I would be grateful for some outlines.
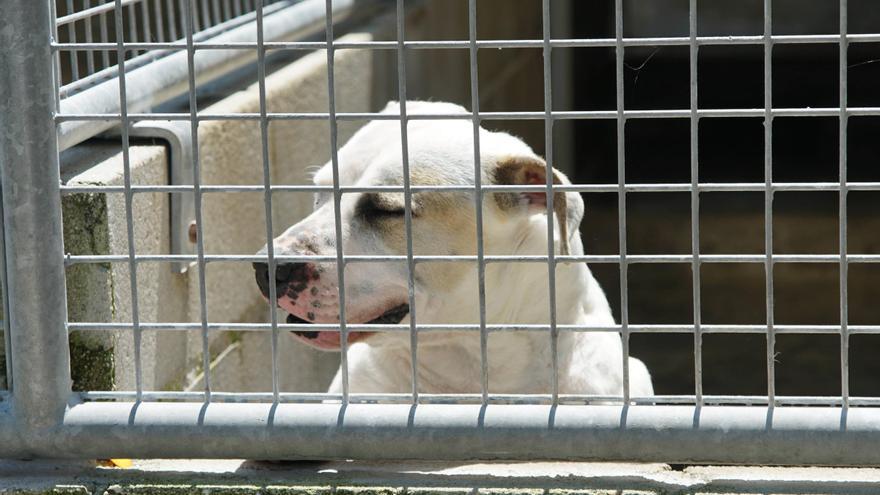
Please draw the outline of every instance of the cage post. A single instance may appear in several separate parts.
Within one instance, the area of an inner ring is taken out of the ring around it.
[[[618,232],[619,254],[621,339],[623,354],[622,362],[623,382],[622,395],[625,403],[630,400],[629,365],[629,350],[630,336],[629,325],[627,235],[626,193],[627,189],[626,180],[625,147],[626,118],[624,84],[624,63],[625,47],[623,41],[623,0],[615,0],[615,52],[616,128],[617,170],[618,182],[616,190],[618,197]]]
[[[545,175],[546,192],[548,280],[549,292],[548,296],[549,308],[551,366],[552,375],[551,379],[552,399],[554,404],[558,403],[559,387],[558,340],[556,290],[556,274],[557,262],[555,256],[554,211],[553,168],[555,164],[553,154],[553,130],[554,122],[553,115],[552,72],[551,25],[550,0],[542,0],[542,28],[543,42],[542,46],[543,66],[545,151],[546,170]],[[559,218],[560,223],[566,222],[565,218]],[[561,239],[562,244],[568,239]]]
[[[136,252],[134,231],[133,194],[131,190],[131,171],[129,134],[130,130],[130,122],[128,118],[126,83],[125,50],[123,38],[116,36],[118,66],[117,71],[120,108],[120,126],[123,166],[124,188],[124,201],[128,255],[129,278],[131,301],[131,313],[133,329],[132,334],[134,350],[135,368],[135,378],[138,401],[143,390],[143,369],[141,355],[142,332],[139,325],[138,268],[136,257]],[[115,26],[117,32],[122,32],[123,24],[121,15],[122,9],[122,0],[115,0]]]
[[[840,183],[839,200],[839,298],[840,322],[841,398],[844,407],[848,407],[850,398],[849,361],[849,353],[850,339],[848,311],[848,225],[847,202],[848,192],[847,153],[848,117],[847,113],[848,95],[848,7],[847,0],[839,0],[839,30],[840,34],[839,47],[839,138],[838,148],[839,156],[839,179]]]
[[[202,212],[201,169],[198,136],[199,122],[197,118],[198,114],[198,104],[196,90],[196,81],[197,73],[195,61],[194,32],[199,29],[193,26],[197,19],[194,0],[188,0],[183,6],[184,31],[186,43],[188,92],[189,102],[189,117],[191,129],[192,159],[194,210],[197,234],[196,248],[197,256],[199,292],[199,302],[202,344],[202,364],[204,371],[204,396],[205,402],[210,402],[212,392],[208,325],[205,250],[204,249],[204,226]]]
[[[257,65],[258,77],[260,124],[261,156],[264,187],[264,207],[267,242],[266,246],[268,271],[271,280],[276,272],[276,266],[273,238],[274,234],[271,185],[271,176],[269,142],[269,122],[266,117],[267,111],[266,84],[266,51],[264,47],[263,10],[263,0],[257,0],[256,15],[258,61]],[[279,365],[278,346],[279,334],[276,307],[278,298],[276,284],[268,283],[269,300],[267,305],[269,318],[271,325],[271,360],[273,399],[277,402],[279,393]]]
[[[412,224],[412,198],[410,186],[410,172],[408,138],[406,59],[405,44],[405,9],[403,0],[397,0],[396,9],[397,57],[399,107],[400,115],[401,149],[405,214],[405,230],[407,254],[408,294],[410,329],[410,346],[412,403],[417,405],[419,396],[418,372],[418,348],[417,317],[415,299],[415,265],[413,259]]]
[[[691,116],[689,120],[690,128],[691,219],[691,249],[693,258],[691,264],[692,280],[693,313],[694,335],[694,374],[695,396],[698,405],[702,405],[703,397],[703,381],[702,377],[703,367],[702,346],[703,342],[701,328],[702,319],[701,304],[700,216],[699,163],[699,119],[698,62],[699,52],[697,42],[697,0],[690,0],[689,9],[689,41],[690,108]]]
[[[488,357],[488,334],[486,317],[485,262],[485,252],[483,238],[483,205],[484,197],[482,179],[480,143],[480,107],[477,36],[477,13],[476,0],[468,0],[468,22],[469,40],[470,84],[472,112],[474,164],[475,212],[477,258],[480,348],[481,378],[481,392],[483,404],[488,404],[489,386]]]
[[[50,44],[54,32],[49,1],[18,0],[0,3],[0,15],[6,26],[0,33],[0,67],[4,68],[0,77],[0,113],[3,117],[0,135],[0,174],[4,218],[5,264],[8,284],[10,343],[11,374],[16,378],[12,392],[12,414],[18,430],[32,451],[32,446],[50,440],[52,430],[61,423],[70,392],[69,356],[66,323],[67,318],[60,194],[60,176],[54,115],[56,109],[53,56]]]
[[[333,21],[333,0],[325,0],[325,24],[327,67],[328,97],[328,118],[330,134],[330,145],[334,214],[334,235],[336,250],[337,281],[338,285],[340,348],[341,356],[342,398],[343,404],[347,404],[349,392],[348,357],[348,335],[346,311],[345,270],[345,259],[342,243],[343,239],[342,230],[341,207],[342,195],[339,168],[338,143],[338,126],[336,114],[335,70],[334,69],[335,55]]]
[[[776,336],[774,308],[775,304],[774,275],[773,210],[774,189],[773,178],[773,132],[772,65],[773,50],[772,25],[772,0],[764,0],[763,7],[764,30],[763,35],[763,51],[764,59],[763,70],[764,110],[764,215],[765,275],[766,323],[767,327],[766,342],[767,391],[768,401],[771,405],[775,403],[776,392],[775,385],[775,354]]]

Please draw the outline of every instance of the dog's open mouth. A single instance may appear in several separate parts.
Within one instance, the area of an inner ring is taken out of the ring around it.
[[[338,332],[324,331],[293,331],[292,333],[311,345],[318,348],[328,350],[336,350],[340,348],[341,344],[341,334]],[[374,319],[364,322],[367,324],[398,324],[409,314],[409,304],[401,304],[390,309]],[[375,333],[367,331],[354,331],[348,333],[348,342],[351,343],[361,340]],[[288,314],[286,321],[289,324],[308,324],[313,323],[300,318],[292,314]]]

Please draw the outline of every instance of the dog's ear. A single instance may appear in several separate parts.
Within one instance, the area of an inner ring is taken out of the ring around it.
[[[542,159],[532,156],[517,156],[500,159],[493,170],[494,183],[500,185],[546,185],[547,164]],[[559,237],[561,244],[559,251],[563,256],[571,253],[572,237],[579,235],[579,227],[585,207],[579,193],[556,191],[553,197],[553,208],[560,227]],[[498,193],[494,195],[497,203],[502,210],[526,207],[530,211],[546,210],[547,204],[546,191],[526,192]],[[571,183],[562,172],[552,168],[553,184],[570,185]]]

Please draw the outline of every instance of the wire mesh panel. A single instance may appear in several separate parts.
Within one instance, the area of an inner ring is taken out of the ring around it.
[[[120,168],[116,185],[81,183],[60,185],[60,196],[113,195],[120,198],[119,251],[65,253],[52,261],[70,270],[80,266],[124,267],[125,321],[67,320],[67,333],[111,333],[131,342],[132,360],[115,368],[133,376],[132,387],[82,390],[62,421],[73,441],[116,434],[133,440],[111,453],[84,441],[62,455],[249,456],[264,458],[555,458],[690,462],[868,464],[876,461],[878,395],[852,393],[850,359],[853,336],[880,334],[880,322],[854,323],[850,316],[853,267],[880,263],[880,253],[851,251],[851,194],[880,192],[880,175],[849,176],[850,121],[880,116],[876,103],[850,105],[851,48],[880,42],[878,30],[851,34],[848,0],[836,2],[837,29],[832,33],[776,34],[773,0],[760,3],[760,34],[702,34],[702,4],[689,0],[675,33],[638,31],[641,3],[617,0],[597,9],[609,15],[598,33],[555,34],[554,13],[564,2],[522,2],[539,14],[531,33],[500,39],[481,38],[481,0],[460,2],[467,28],[454,40],[411,40],[412,14],[431,2],[382,2],[390,23],[388,40],[340,40],[337,2],[119,1],[54,4],[60,39],[52,43],[60,111],[53,116],[62,149],[102,130],[64,128],[86,122],[119,130]],[[777,49],[806,44],[836,47],[836,101],[829,106],[778,105]],[[779,180],[779,119],[832,119],[837,140],[833,179]],[[778,195],[820,192],[837,196],[836,249],[820,252],[781,252]],[[780,341],[787,336],[832,336],[840,393],[784,393],[777,386]],[[836,319],[821,324],[778,321],[779,274],[788,266],[828,265],[836,269]],[[187,184],[144,183],[137,177],[135,123],[173,121],[186,123],[191,175]],[[193,200],[192,255],[139,252],[139,198],[157,194],[185,195]],[[730,47],[754,49],[760,59],[758,103],[704,105],[702,51]],[[219,111],[204,104],[201,57],[232,50],[252,50],[256,104],[246,112]],[[324,107],[314,111],[274,110],[269,57],[275,52],[315,53],[321,54]],[[748,179],[705,181],[714,147],[702,144],[713,121],[759,121],[759,173]],[[541,75],[528,93],[540,106],[525,111],[481,97],[493,86],[480,76],[485,52],[530,49]],[[327,159],[310,184],[277,182],[275,132],[283,124],[326,125]],[[720,359],[708,345],[717,336],[751,336],[764,341],[758,361],[765,388],[756,392],[713,393],[710,369]],[[250,123],[255,183],[212,182],[205,125],[216,121]],[[715,193],[759,197],[759,249],[739,251],[704,243],[717,218],[706,197]],[[263,362],[243,365],[268,369],[268,387],[226,391],[215,374],[218,336],[254,333],[267,337]],[[398,100],[381,110],[351,111],[343,107],[340,52],[364,51],[394,67],[378,93]],[[198,348],[198,380],[168,391],[154,385],[143,348],[148,336],[184,332]],[[186,322],[143,316],[144,280],[150,264],[191,263],[186,282],[195,304]],[[340,351],[340,367],[327,392],[287,390],[281,380],[288,333],[316,347]],[[249,194],[258,199],[249,224],[258,224],[260,252],[212,252],[210,204],[222,194],[233,202]],[[605,75],[606,100],[600,105],[568,109],[556,77],[565,50],[602,50],[595,78]],[[706,317],[725,300],[715,295],[718,267],[756,271],[763,321],[729,323]],[[257,282],[222,289],[266,299],[255,322],[221,321],[212,315],[213,267],[228,265],[255,270]],[[177,58],[183,91],[154,105],[132,97],[131,75],[158,54]],[[298,4],[320,9],[321,38],[292,41],[267,33],[284,11]],[[431,96],[410,85],[416,69],[436,78],[459,78],[466,89],[461,106],[417,100]],[[674,106],[651,90],[647,68],[661,48],[659,59],[680,63],[682,78],[662,92],[681,98]],[[113,81],[112,104],[95,113],[79,111],[66,99],[99,82]],[[463,72],[435,74],[418,61],[433,49],[460,53]],[[594,219],[582,221],[584,200],[601,196],[597,216],[605,219],[604,242],[616,241],[615,249],[595,254]],[[279,225],[280,196],[315,194],[314,212],[298,211],[291,225]],[[642,338],[677,338],[685,350],[638,360]],[[653,231],[682,249],[641,249],[651,236],[638,233],[653,213],[670,223]],[[680,314],[669,279],[685,287],[687,321],[644,317],[652,303],[660,314]],[[680,129],[685,159],[677,171],[663,162],[671,129]],[[631,144],[656,132],[649,158],[665,165],[648,180],[639,180],[645,150]],[[581,144],[609,150],[597,173],[578,162]],[[218,39],[199,35],[229,23],[254,29],[242,38]],[[523,141],[504,130],[514,121],[535,126]],[[676,194],[683,202],[684,231],[671,228]],[[559,142],[560,127],[577,134],[579,143]],[[679,278],[643,274],[654,269],[678,270]],[[663,359],[685,364],[673,373],[664,371]],[[626,53],[648,54],[634,66]],[[347,125],[362,127],[348,142]]]
[[[55,2],[56,16],[55,26],[58,31],[59,41],[72,45],[69,49],[59,50],[60,80],[62,95],[76,92],[97,82],[114,76],[111,70],[116,66],[117,55],[112,46],[117,40],[117,32],[123,32],[123,41],[133,45],[154,43],[179,42],[184,38],[186,16],[183,11],[188,3],[168,0],[125,0],[119,10],[112,0],[60,0]],[[206,0],[191,3],[193,32],[221,32],[245,21],[252,21],[255,6],[252,0]],[[149,62],[165,54],[161,53],[150,53],[144,48],[125,50],[124,58],[131,60],[139,55],[149,54],[136,62],[130,62],[130,68]],[[121,29],[117,31],[116,12],[123,18]],[[265,0],[264,5],[277,4],[279,0]]]

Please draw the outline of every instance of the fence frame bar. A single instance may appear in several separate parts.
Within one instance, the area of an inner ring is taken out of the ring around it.
[[[5,261],[9,307],[10,349],[6,350],[11,364],[7,369],[15,379],[11,393],[11,408],[0,410],[0,442],[18,436],[16,456],[29,456],[51,444],[56,429],[61,422],[71,393],[70,382],[64,257],[62,233],[59,159],[54,115],[56,110],[54,60],[50,45],[54,34],[50,1],[18,0],[0,3],[0,16],[8,26],[0,31],[0,67],[4,68],[0,77],[0,114],[4,120],[0,134],[0,182],[2,190]]]
[[[284,459],[550,459],[724,463],[750,462],[773,465],[880,465],[880,409],[823,407],[793,408],[691,406],[533,405],[358,404],[124,403],[89,402],[70,407],[53,442],[34,451],[36,455],[91,458],[111,456],[181,458],[187,457]],[[0,444],[0,457],[16,456],[18,444]]]

